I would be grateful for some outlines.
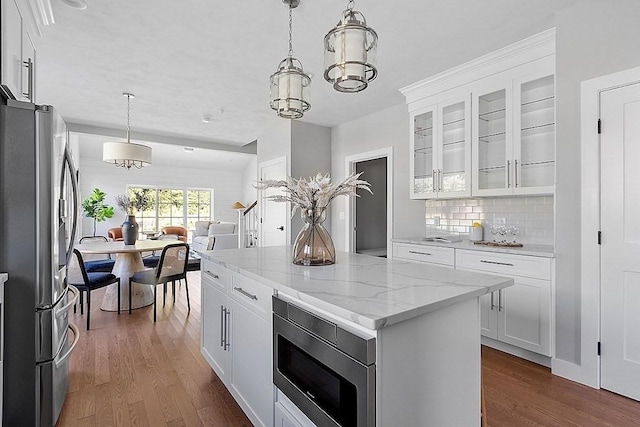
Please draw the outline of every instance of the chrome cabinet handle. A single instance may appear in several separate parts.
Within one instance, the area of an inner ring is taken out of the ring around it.
[[[502,311],[502,290],[499,290],[498,301],[498,310],[499,312]]]
[[[227,351],[230,345],[229,338],[229,320],[230,310],[226,308],[225,315],[225,339],[224,350]]]
[[[216,274],[210,271],[206,270],[205,273],[209,275],[213,278],[215,279],[219,279],[219,275]]]
[[[497,265],[508,266],[513,267],[514,265],[510,263],[497,262],[495,261],[480,260],[481,263],[484,263]]]
[[[432,170],[432,181],[433,187],[432,192],[437,192],[437,175],[436,170]]]
[[[494,292],[491,292],[490,301],[490,310],[493,311],[495,307],[494,300]]]
[[[514,160],[514,176],[515,186],[517,189],[518,185],[518,160]]]
[[[507,160],[507,188],[510,188],[510,162],[511,161]]]
[[[220,346],[224,348],[225,343],[224,340],[224,329],[225,313],[226,309],[221,304],[221,309],[220,314],[221,312],[220,329]]]
[[[443,173],[441,169],[439,171],[439,191],[442,192],[443,190]]]
[[[242,288],[240,287],[234,287],[233,289],[252,300],[258,300],[258,299],[257,295],[249,293]]]
[[[31,102],[33,102],[33,63],[31,58],[27,58],[29,59],[27,61],[23,61],[24,66],[28,69],[28,85],[27,92],[23,92],[23,95]]]
[[[409,253],[414,254],[430,256],[432,255],[431,253],[415,251],[410,250]]]

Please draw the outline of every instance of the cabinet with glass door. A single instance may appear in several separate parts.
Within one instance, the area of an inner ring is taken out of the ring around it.
[[[490,196],[520,194],[553,194],[555,182],[555,95],[554,72],[555,56],[550,56],[496,76],[474,91],[473,182],[473,196]]]
[[[411,199],[426,199],[464,197],[471,194],[470,178],[471,174],[470,129],[470,97],[466,95],[411,112],[411,119]]]

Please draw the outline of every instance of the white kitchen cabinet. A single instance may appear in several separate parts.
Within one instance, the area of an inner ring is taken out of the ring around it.
[[[303,427],[301,423],[298,422],[293,415],[288,412],[282,405],[282,404],[276,401],[274,411],[274,420],[275,418],[274,427]]]
[[[555,182],[555,86],[554,82],[555,56],[549,56],[496,75],[481,82],[473,91],[473,103],[474,107],[472,144],[473,184],[473,196],[491,196],[529,194],[553,194]]]
[[[457,97],[426,107],[411,112],[411,151],[413,158],[410,165],[411,173],[411,198],[419,199],[449,198],[471,196],[471,143],[470,126],[471,118],[470,95],[466,93]]]
[[[514,279],[514,285],[481,297],[481,331],[484,336],[537,353],[547,356],[553,356],[552,335],[552,259],[520,255],[490,253],[479,251],[456,250],[456,268],[509,276]]]
[[[1,55],[0,79],[2,84],[16,99],[24,101],[35,102],[35,58],[36,50],[31,28],[34,27],[26,2],[18,0],[1,0],[1,37],[2,41],[0,45]]]
[[[272,344],[271,307],[271,296],[273,289],[232,272],[221,266],[203,258],[201,270],[202,297],[201,348],[202,354],[234,397],[247,416],[255,426],[270,426],[273,421]]]

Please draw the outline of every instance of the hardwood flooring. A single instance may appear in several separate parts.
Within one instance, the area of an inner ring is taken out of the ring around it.
[[[200,272],[189,272],[191,312],[187,313],[184,286],[178,287],[175,306],[169,294],[164,309],[159,295],[157,323],[153,323],[152,306],[136,310],[131,314],[100,311],[99,306],[104,290],[94,291],[90,331],[84,330],[86,319],[78,312],[71,315],[71,321],[79,325],[82,336],[70,360],[70,387],[57,426],[189,426],[235,427],[252,425],[200,353]],[[597,390],[551,375],[551,370],[489,348],[482,348],[483,375],[488,425],[492,427],[545,426],[640,426],[640,403],[603,390]]]

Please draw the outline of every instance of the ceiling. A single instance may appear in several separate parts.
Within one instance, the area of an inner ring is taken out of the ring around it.
[[[60,0],[52,0],[56,24],[42,28],[42,38],[38,40],[38,101],[56,106],[68,123],[124,130],[126,126],[126,100],[121,93],[130,92],[137,96],[131,102],[131,126],[133,138],[137,131],[189,140],[242,146],[255,140],[263,130],[281,121],[269,107],[269,78],[288,51],[288,13],[280,0],[247,0],[243,1],[195,0],[170,1],[166,0],[87,0],[87,10],[72,9]],[[378,63],[379,76],[365,91],[355,94],[337,93],[323,78],[323,37],[336,24],[347,0],[301,0],[300,6],[293,11],[293,53],[314,76],[311,88],[311,109],[301,121],[326,126],[334,126],[403,102],[400,88],[554,26],[554,13],[577,0],[410,0],[403,2],[360,0],[354,6],[366,16],[368,24],[379,34]],[[204,115],[212,116],[209,124],[201,122]]]

